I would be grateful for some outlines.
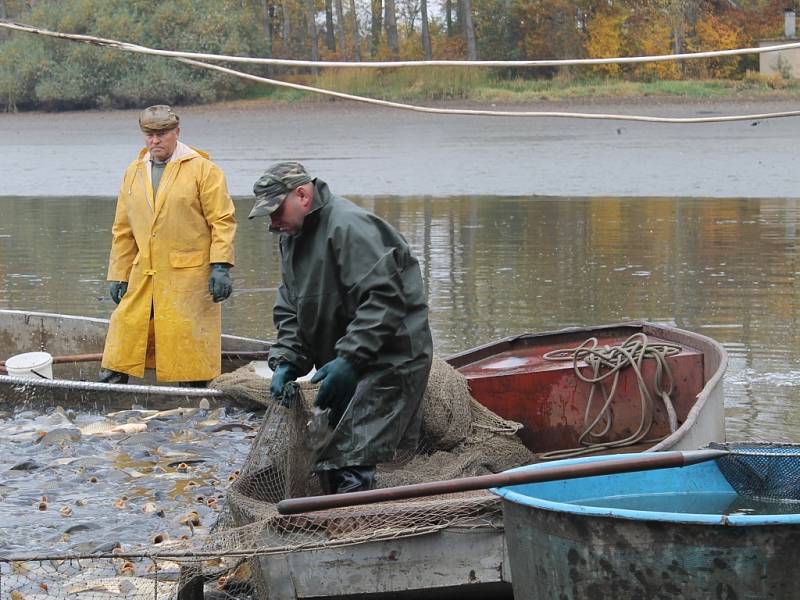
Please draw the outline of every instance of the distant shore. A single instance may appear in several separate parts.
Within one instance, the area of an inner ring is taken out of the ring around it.
[[[740,80],[658,80],[653,82],[559,78],[551,79],[502,79],[489,76],[485,73],[466,74],[453,68],[445,69],[438,78],[436,70],[416,68],[409,71],[400,70],[393,74],[360,74],[352,72],[328,72],[316,78],[308,76],[277,77],[296,83],[368,98],[428,106],[475,106],[532,107],[557,105],[584,106],[606,105],[693,104],[717,103],[724,104],[777,103],[795,100],[800,94],[800,80],[766,76],[752,73]],[[224,106],[241,107],[312,107],[322,104],[347,102],[329,95],[261,84],[252,84],[245,91],[243,97],[204,104],[188,104],[183,106],[196,108]],[[66,112],[92,112],[105,109]],[[20,112],[43,112],[37,110]]]
[[[800,92],[800,80],[750,73],[742,80],[666,80],[642,81],[575,79],[571,78],[537,79],[504,79],[489,77],[484,74],[458,76],[457,72],[446,70],[439,79],[435,71],[417,71],[357,77],[350,73],[334,73],[315,79],[301,78],[299,82],[313,86],[352,94],[405,102],[460,101],[512,105],[561,101],[595,103],[639,102],[654,98],[664,101],[685,102],[712,100],[739,102],[794,99]],[[311,102],[327,100],[326,96],[284,88],[259,85],[250,88],[248,95],[257,98]]]
[[[793,147],[800,136],[800,118],[693,125],[551,118],[443,116],[410,112],[339,101],[289,103],[256,99],[177,108],[182,120],[182,140],[207,151],[225,171],[232,195],[251,196],[253,182],[269,163],[288,158],[300,160],[341,194],[418,196],[494,195],[499,196],[576,196],[799,197]],[[0,114],[0,196],[116,196],[121,175],[142,144],[136,124],[137,110]],[[608,101],[592,99],[516,104],[512,110],[547,110],[687,117],[797,111],[796,101],[773,98],[742,99],[716,98],[691,101],[656,97]],[[473,101],[425,102],[437,106],[490,107]]]
[[[437,100],[425,99],[396,101],[415,106],[454,109],[463,108],[467,109],[556,112],[580,112],[626,114],[648,114],[656,112],[663,117],[663,109],[679,112],[683,116],[696,112],[703,113],[708,110],[730,114],[741,114],[753,112],[780,112],[800,109],[797,105],[799,90],[790,95],[781,90],[775,93],[726,95],[703,97],[695,97],[675,95],[656,95],[584,96],[501,101],[461,99]],[[221,101],[207,104],[186,105],[180,108],[200,113],[205,112],[214,113],[222,110],[247,111],[275,110],[294,112],[307,112],[335,107],[339,110],[346,112],[363,108],[377,108],[365,103],[315,95],[288,100],[278,97],[247,98]],[[753,111],[752,107],[759,107],[759,111]]]

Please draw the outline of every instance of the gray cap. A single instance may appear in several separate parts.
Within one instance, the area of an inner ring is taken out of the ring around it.
[[[154,133],[172,130],[179,126],[180,119],[170,106],[166,105],[155,105],[147,108],[142,111],[139,116],[139,125],[141,130],[146,133]]]
[[[268,216],[275,212],[290,192],[303,185],[313,180],[301,163],[290,161],[273,163],[255,183],[253,189],[256,198],[254,206],[250,213],[248,218],[263,216]]]

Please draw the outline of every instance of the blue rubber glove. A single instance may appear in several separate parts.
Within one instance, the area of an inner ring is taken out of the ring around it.
[[[211,272],[208,286],[209,292],[212,296],[214,302],[217,303],[226,299],[231,295],[233,288],[232,279],[230,275],[230,265],[226,263],[211,263]]]
[[[283,401],[284,389],[287,383],[296,380],[299,374],[297,368],[291,363],[287,362],[283,362],[278,365],[273,373],[270,389],[270,395],[273,401],[286,406],[288,405]]]
[[[322,382],[315,400],[315,405],[323,409],[330,408],[332,414],[339,417],[343,414],[355,391],[360,377],[354,366],[345,358],[337,357],[320,368],[311,379],[311,383]]]
[[[119,304],[122,298],[127,291],[128,283],[127,281],[112,281],[110,285],[109,292],[111,298],[115,304]]]

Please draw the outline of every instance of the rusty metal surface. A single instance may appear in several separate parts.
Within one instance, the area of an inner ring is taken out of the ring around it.
[[[545,363],[541,356],[552,349],[575,347],[590,337],[597,337],[601,345],[617,343],[638,332],[646,333],[654,342],[663,341],[681,344],[684,349],[682,353],[667,360],[675,375],[674,403],[680,426],[676,432],[669,434],[664,408],[656,401],[654,426],[649,439],[664,437],[656,446],[658,450],[676,449],[687,450],[695,449],[709,442],[724,439],[722,376],[727,366],[727,354],[721,345],[707,337],[664,325],[639,322],[603,326],[564,329],[558,331],[514,336],[448,357],[448,362],[459,369],[468,379],[473,397],[504,418],[521,422],[525,427],[518,435],[529,448],[536,452],[575,447],[584,426],[583,417],[590,386],[574,377],[571,363]],[[615,408],[616,427],[609,436],[613,439],[622,439],[638,426],[639,405],[638,388],[632,372],[621,375],[619,395],[621,401]],[[653,365],[645,361],[644,375],[652,394]],[[496,364],[509,364],[509,369],[491,369]],[[512,357],[517,359],[514,365],[502,361]]]

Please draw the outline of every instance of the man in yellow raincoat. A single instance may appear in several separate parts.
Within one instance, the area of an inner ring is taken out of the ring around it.
[[[129,376],[142,377],[146,368],[155,368],[158,381],[201,386],[221,373],[221,302],[233,292],[230,270],[234,263],[235,214],[223,172],[202,152],[179,142],[179,118],[169,106],[157,105],[143,110],[138,120],[147,145],[126,170],[117,201],[108,273],[111,297],[118,305],[112,316],[104,350],[100,380],[109,383],[127,383]]]

